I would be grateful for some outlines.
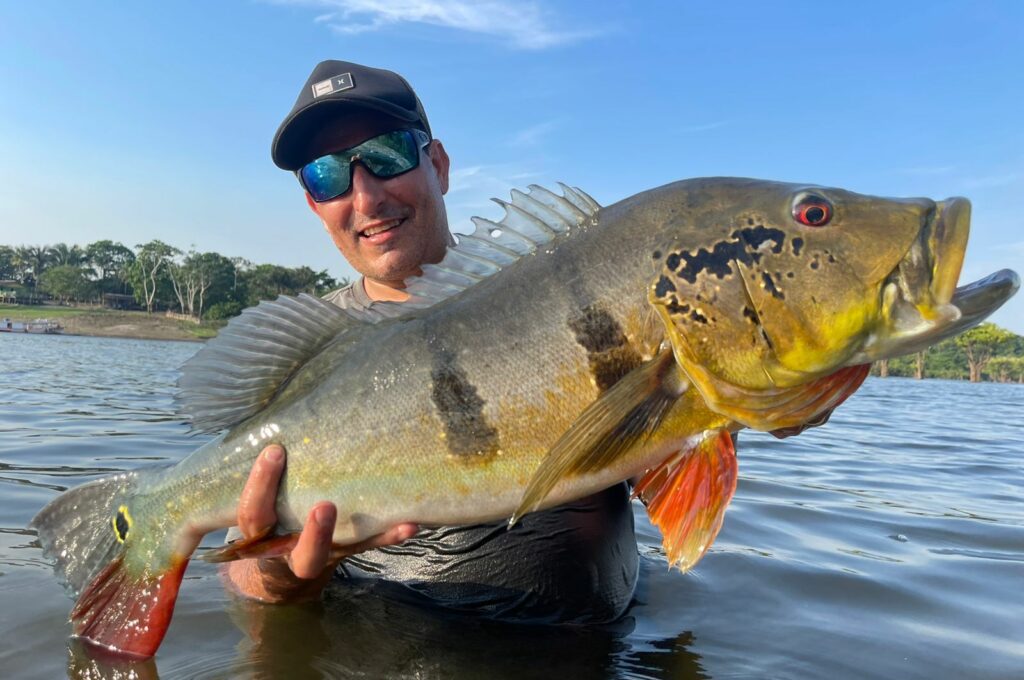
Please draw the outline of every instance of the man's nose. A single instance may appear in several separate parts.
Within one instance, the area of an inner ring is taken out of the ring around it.
[[[357,162],[352,166],[352,194],[354,207],[360,214],[369,215],[375,215],[384,202],[384,193],[383,181],[372,174],[361,163]]]

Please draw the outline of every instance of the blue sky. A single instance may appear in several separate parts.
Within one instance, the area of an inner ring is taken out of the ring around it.
[[[963,279],[974,279],[1004,266],[1024,271],[1024,4],[1016,1],[910,2],[537,2],[509,0],[326,0],[225,2],[112,3],[4,2],[0,23],[0,244],[80,243],[109,237],[130,246],[157,238],[176,245],[291,266],[305,264],[343,276],[352,275],[308,209],[292,176],[275,168],[268,157],[271,138],[315,62],[332,57],[399,70],[415,86],[454,163],[448,209],[456,230],[467,228],[470,214],[500,215],[486,199],[529,184],[562,181],[584,188],[603,204],[687,176],[735,175],[830,185],[877,195],[969,196],[974,205],[973,229]],[[994,321],[1024,335],[1023,294],[994,316]]]

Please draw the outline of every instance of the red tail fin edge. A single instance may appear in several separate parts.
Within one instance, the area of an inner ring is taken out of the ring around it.
[[[176,557],[168,569],[160,573],[145,571],[140,575],[131,574],[124,564],[124,556],[119,556],[107,565],[82,592],[71,613],[74,635],[117,655],[148,658],[154,655],[168,629],[179,589],[188,562],[187,558]]]

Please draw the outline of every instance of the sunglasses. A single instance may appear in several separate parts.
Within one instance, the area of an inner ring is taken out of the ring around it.
[[[403,129],[382,134],[367,140],[353,147],[317,158],[296,171],[299,181],[315,202],[324,202],[343,195],[350,190],[352,183],[352,168],[354,163],[359,162],[375,177],[385,179],[403,174],[418,167],[420,160],[420,150],[426,147],[431,141],[426,133],[418,129]]]

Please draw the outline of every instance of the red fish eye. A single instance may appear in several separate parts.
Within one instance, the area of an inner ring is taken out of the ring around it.
[[[796,204],[793,209],[793,216],[795,220],[807,226],[818,227],[826,225],[831,219],[833,211],[831,203],[826,199],[822,197],[814,195],[810,195],[805,197]]]

